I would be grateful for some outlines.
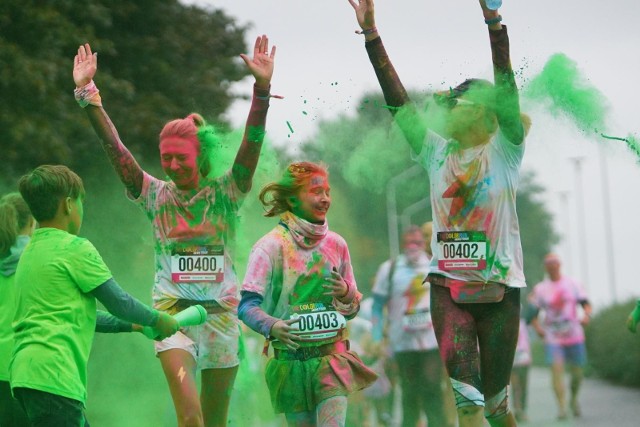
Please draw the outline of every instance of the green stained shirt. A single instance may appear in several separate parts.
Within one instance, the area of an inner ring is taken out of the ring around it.
[[[86,401],[87,363],[94,335],[96,319],[96,299],[88,293],[112,277],[111,273],[94,246],[87,240],[54,228],[43,228],[35,231],[31,241],[21,256],[15,276],[18,301],[13,325],[15,345],[9,369],[12,388],[21,387],[35,389],[77,400],[83,403]]]
[[[29,237],[25,235],[19,235],[11,248],[9,256],[0,260],[0,381],[9,381],[9,372],[8,368],[13,348],[13,331],[11,325],[14,317],[16,292],[15,287],[15,271],[18,260],[29,240]]]
[[[0,361],[0,381],[9,381],[8,366],[13,346],[13,333],[11,329],[11,324],[14,311],[14,305],[13,303],[15,291],[14,284],[14,275],[7,277],[0,274]]]

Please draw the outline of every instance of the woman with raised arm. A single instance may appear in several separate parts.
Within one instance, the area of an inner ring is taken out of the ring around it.
[[[229,401],[239,362],[238,355],[239,325],[237,317],[237,281],[231,253],[235,218],[246,193],[250,190],[265,133],[265,125],[270,96],[269,92],[276,50],[274,45],[269,52],[269,39],[263,35],[256,39],[253,58],[240,55],[255,79],[252,102],[242,142],[231,170],[219,177],[209,178],[211,150],[218,140],[213,127],[206,124],[200,115],[196,114],[168,122],[161,131],[159,145],[162,168],[170,180],[160,180],[143,171],[122,141],[103,107],[93,78],[97,70],[97,57],[88,44],[80,46],[74,60],[73,76],[76,86],[75,97],[86,112],[112,165],[126,188],[128,196],[143,209],[152,223],[155,240],[156,271],[153,292],[153,301],[156,308],[173,314],[195,304],[203,305],[209,313],[205,325],[184,328],[172,337],[154,344],[169,385],[180,426],[226,426]],[[200,396],[196,386],[196,370],[201,370],[202,382]]]
[[[508,407],[507,390],[518,335],[520,298],[520,288],[525,286],[519,230],[515,201],[528,118],[520,113],[518,93],[510,62],[507,30],[498,11],[487,8],[484,0],[480,0],[484,21],[488,26],[493,60],[495,84],[479,79],[469,79],[448,91],[434,95],[436,103],[446,108],[445,137],[435,133],[417,114],[388,57],[376,26],[373,0],[350,0],[365,39],[365,46],[388,105],[411,147],[415,158],[429,173],[433,223],[431,271],[427,279],[431,285],[431,311],[441,356],[447,368],[455,395],[460,426],[482,426],[484,415],[492,426],[514,426],[516,422]]]

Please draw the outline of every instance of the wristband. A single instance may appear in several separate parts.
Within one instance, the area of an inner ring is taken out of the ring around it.
[[[361,30],[356,30],[355,33],[357,34],[366,35],[374,33],[378,31],[376,27],[372,27],[372,28]]]
[[[485,24],[490,25],[496,24],[501,22],[502,21],[502,17],[501,15],[497,15],[499,16],[490,19],[486,19],[484,20]]]
[[[92,105],[100,107],[102,106],[101,99],[99,92],[93,80],[81,88],[76,88],[74,91],[74,96],[79,105],[84,108],[88,105]]]

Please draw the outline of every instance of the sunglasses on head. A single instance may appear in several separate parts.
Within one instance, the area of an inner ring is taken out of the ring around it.
[[[446,108],[450,110],[457,106],[462,105],[466,105],[470,106],[473,105],[477,105],[476,103],[465,99],[455,97],[453,94],[447,94],[435,93],[433,96],[435,103],[440,106]]]

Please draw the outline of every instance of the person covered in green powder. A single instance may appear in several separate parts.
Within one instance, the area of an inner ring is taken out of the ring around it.
[[[266,217],[281,216],[278,225],[255,244],[251,251],[241,293],[239,312],[240,319],[249,327],[264,336],[273,343],[273,355],[266,367],[265,377],[275,413],[284,413],[289,426],[344,426],[347,412],[347,396],[372,384],[377,377],[350,348],[346,335],[346,322],[357,314],[361,297],[356,285],[347,244],[341,236],[329,230],[326,215],[332,203],[327,171],[323,166],[308,162],[290,163],[281,181],[265,185],[260,194],[259,199],[267,208]]]
[[[445,92],[434,94],[434,101],[445,109],[444,137],[435,132],[433,124],[425,123],[410,100],[387,54],[375,22],[373,0],[349,0],[365,38],[365,46],[389,108],[413,151],[414,159],[426,169],[429,177],[434,236],[431,243],[433,255],[427,280],[431,285],[431,314],[440,351],[453,387],[460,426],[481,426],[486,418],[492,426],[514,426],[516,422],[508,406],[507,391],[518,334],[520,302],[520,288],[525,287],[519,228],[515,200],[524,148],[526,116],[521,116],[518,91],[510,61],[508,34],[498,11],[487,8],[484,0],[480,4],[490,38],[495,82],[472,78]]]
[[[252,59],[242,53],[242,58],[255,79],[252,102],[243,138],[231,170],[218,177],[210,177],[212,152],[219,140],[213,127],[206,124],[200,115],[196,114],[168,122],[160,132],[159,147],[162,167],[169,179],[165,181],[155,178],[142,169],[124,144],[102,105],[100,95],[93,80],[97,70],[97,54],[92,53],[89,44],[80,46],[74,60],[73,76],[76,86],[75,97],[85,110],[113,167],[126,188],[128,197],[141,207],[151,222],[155,241],[155,282],[153,288],[154,308],[173,314],[196,304],[204,306],[208,313],[206,324],[185,328],[168,340],[156,342],[155,347],[167,380],[180,426],[226,426],[231,392],[239,364],[238,354],[240,329],[237,315],[238,289],[232,253],[237,214],[246,194],[251,188],[264,137],[276,48],[269,49],[269,39],[264,35],[257,38]],[[198,394],[196,379],[196,370],[201,370],[201,390]]]
[[[0,198],[0,426],[29,426],[29,422],[18,402],[11,394],[9,380],[9,364],[13,347],[13,332],[11,324],[15,313],[15,298],[16,294],[15,281],[15,273],[19,259],[31,236],[35,227],[35,221],[26,203],[19,193],[13,192]]]
[[[83,220],[83,204],[85,193],[81,178],[65,166],[42,165],[19,180],[19,190],[39,226],[34,232],[28,245],[24,248],[15,273],[16,303],[13,325],[14,343],[9,369],[12,393],[19,400],[33,427],[75,427],[88,425],[84,412],[87,383],[87,364],[95,332],[122,332],[141,331],[141,326],[153,326],[161,339],[176,333],[179,327],[178,322],[170,315],[150,308],[133,298],[118,285],[96,249],[88,240],[78,236]],[[100,301],[110,313],[96,311],[96,300]]]
[[[627,327],[631,332],[636,333],[638,323],[640,322],[640,299],[636,302],[636,306],[629,315],[626,323]]]

